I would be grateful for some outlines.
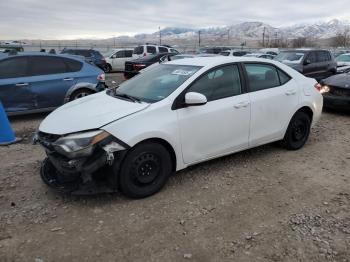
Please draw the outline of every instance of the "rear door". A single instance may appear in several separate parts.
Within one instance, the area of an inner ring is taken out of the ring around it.
[[[245,63],[245,67],[248,80],[249,90],[249,95],[251,103],[251,118],[249,144],[252,147],[281,139],[284,135],[285,130],[299,103],[299,93],[295,81],[283,71],[270,64],[264,63]]]
[[[35,94],[31,90],[31,79],[28,75],[28,58],[24,56],[19,56],[17,57],[11,57],[0,61],[0,100],[4,107],[7,112],[17,112],[31,110],[35,108]]]
[[[36,107],[39,109],[57,107],[63,104],[65,96],[69,88],[73,86],[76,82],[77,73],[72,71],[80,70],[82,63],[75,60],[72,63],[76,62],[74,70],[69,69],[66,61],[72,61],[71,59],[53,56],[31,56],[29,60],[29,74],[36,80],[31,83],[31,90],[35,97]]]

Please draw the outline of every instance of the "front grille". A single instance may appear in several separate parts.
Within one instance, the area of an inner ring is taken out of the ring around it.
[[[349,96],[350,98],[350,89],[341,88],[337,87],[332,87],[331,86],[330,91],[329,93],[333,95],[340,96]]]

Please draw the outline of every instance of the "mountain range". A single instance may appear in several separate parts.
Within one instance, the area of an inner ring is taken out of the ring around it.
[[[283,37],[289,39],[303,37],[315,39],[325,39],[333,37],[338,33],[343,32],[346,28],[350,28],[350,22],[343,20],[334,19],[330,21],[310,24],[298,24],[286,27],[274,27],[268,24],[261,22],[244,22],[228,26],[204,28],[200,29],[173,27],[168,27],[161,30],[162,39],[168,40],[175,39],[179,39],[197,36],[199,31],[204,35],[221,38],[222,37],[237,39],[262,39],[264,33],[265,31],[265,37],[270,39]],[[142,41],[146,39],[159,38],[159,31],[151,34],[139,34],[129,38],[134,38],[139,41]],[[126,37],[119,37],[122,38]]]

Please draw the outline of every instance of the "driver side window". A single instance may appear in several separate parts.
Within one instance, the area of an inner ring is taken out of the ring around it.
[[[187,92],[195,92],[200,93],[206,96],[208,102],[237,95],[241,94],[241,84],[239,72],[237,65],[229,65],[214,70],[202,76],[189,88]]]
[[[125,56],[125,51],[121,51],[117,52],[115,56],[117,57],[115,58],[124,58]]]

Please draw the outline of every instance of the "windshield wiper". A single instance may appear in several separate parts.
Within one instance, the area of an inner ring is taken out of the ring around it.
[[[141,102],[141,100],[140,99],[129,95],[124,93],[118,92],[116,89],[114,93],[115,96],[125,98],[134,102],[142,103]]]

